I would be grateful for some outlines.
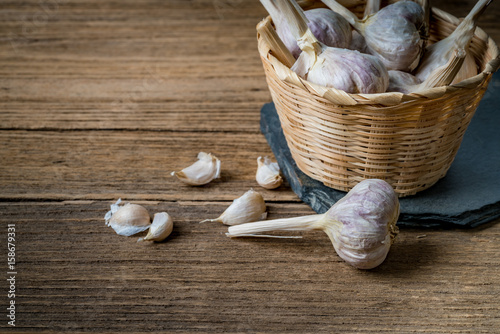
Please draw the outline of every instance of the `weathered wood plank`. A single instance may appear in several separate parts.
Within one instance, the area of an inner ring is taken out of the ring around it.
[[[138,244],[135,237],[120,237],[104,224],[103,218],[108,202],[75,201],[59,203],[28,202],[21,205],[0,203],[1,222],[15,222],[18,233],[18,271],[22,273],[18,298],[20,323],[24,329],[79,330],[139,332],[149,330],[191,332],[293,332],[400,333],[404,332],[461,333],[469,331],[477,333],[493,333],[500,324],[497,314],[500,279],[496,271],[500,264],[496,245],[500,239],[500,224],[472,231],[449,230],[425,231],[403,229],[384,264],[372,271],[360,271],[352,268],[339,259],[323,232],[303,232],[303,239],[229,239],[222,234],[228,229],[220,224],[197,224],[207,205],[190,202],[140,202],[151,212],[168,210],[175,219],[173,235],[165,242],[157,244]],[[307,214],[310,209],[303,204],[270,204],[270,218]]]
[[[266,190],[258,186],[255,180],[258,156],[273,155],[262,134],[254,133],[169,132],[121,131],[0,131],[0,149],[2,153],[2,163],[0,167],[0,181],[2,188],[0,199],[9,200],[47,199],[52,200],[87,199],[116,199],[121,196],[128,199],[169,200],[233,200],[252,187],[257,188],[268,200],[298,201],[298,197],[285,185],[275,190]],[[222,161],[221,178],[205,186],[195,187],[185,185],[169,174],[173,171],[178,171],[194,163],[199,151],[212,152]]]

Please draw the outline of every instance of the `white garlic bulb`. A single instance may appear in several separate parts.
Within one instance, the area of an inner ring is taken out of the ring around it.
[[[305,11],[305,15],[308,21],[307,25],[315,37],[324,44],[328,46],[343,48],[347,48],[351,41],[351,28],[348,22],[340,15],[326,8],[318,8]],[[301,52],[296,40],[290,31],[278,7],[275,5],[273,0],[260,0],[270,15],[276,27],[276,32],[285,45],[296,59]]]
[[[396,91],[408,94],[421,92],[431,88],[449,85],[454,79],[461,68],[465,58],[466,58],[466,54],[464,50],[457,49],[448,62],[441,66],[434,68],[425,81],[421,82],[419,78],[408,73],[400,71],[389,71],[389,84],[388,91]]]
[[[216,157],[210,153],[200,152],[197,157],[198,159],[195,163],[190,166],[185,168],[179,172],[172,172],[171,175],[176,177],[180,180],[187,184],[195,186],[205,185],[215,179],[220,177],[221,165],[221,161]]]
[[[352,50],[329,47],[318,41],[307,26],[307,20],[303,11],[294,0],[272,0],[282,14],[292,34],[296,39],[299,46],[303,51],[291,69],[301,77],[313,83],[327,87],[343,90],[348,93],[384,93],[388,85],[388,74],[384,65],[377,57],[365,54]]]
[[[272,162],[269,157],[265,156],[264,158],[258,157],[257,161],[258,165],[256,175],[256,180],[259,185],[266,189],[274,189],[278,187],[282,184],[283,180],[280,175],[280,171],[278,163]]]
[[[229,227],[227,236],[232,237],[249,236],[260,237],[262,232],[279,231],[323,230],[329,237],[338,255],[347,262],[358,269],[371,269],[381,264],[386,257],[393,241],[398,232],[396,224],[399,214],[399,200],[393,189],[387,182],[377,179],[368,179],[362,181],[350,190],[348,194],[332,206],[326,213],[299,217],[256,222]]]
[[[418,65],[424,41],[420,35],[421,29],[424,24],[425,16],[422,7],[418,4],[412,1],[406,0],[402,0],[387,6],[360,21],[352,12],[334,0],[322,0],[329,8],[345,17],[350,24],[364,37],[368,50],[371,54],[376,55],[380,58],[388,70],[396,70],[411,71]]]
[[[150,241],[161,242],[169,236],[173,230],[173,221],[171,217],[168,213],[164,212],[156,213],[154,215],[153,221],[150,227],[147,235],[143,238],[139,238],[138,242],[146,241]]]
[[[267,215],[266,210],[266,205],[262,195],[252,189],[251,189],[239,198],[235,199],[232,203],[221,215],[221,216],[215,219],[207,219],[202,221],[201,223],[210,222],[218,222],[227,225],[234,225],[252,222],[260,219],[264,219]]]
[[[106,213],[105,217],[106,225],[112,227],[118,235],[130,236],[146,230],[150,227],[150,216],[147,210],[142,206],[135,204],[127,203],[120,207],[121,199],[119,199],[116,203],[111,205],[111,210]]]
[[[468,53],[469,44],[474,35],[477,20],[492,0],[479,0],[469,13],[451,34],[447,37],[437,42],[426,47],[425,52],[418,67],[414,73],[420,80],[424,81],[435,68],[442,66],[450,60],[457,49],[461,49]],[[475,62],[471,61],[470,59],[466,60],[466,67],[463,73],[458,76],[457,81],[477,74],[477,68],[475,68]],[[472,58],[469,54],[468,58]]]

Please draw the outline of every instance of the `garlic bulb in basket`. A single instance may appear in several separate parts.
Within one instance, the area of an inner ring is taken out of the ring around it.
[[[349,23],[340,15],[326,8],[318,8],[305,11],[305,15],[308,21],[308,27],[316,38],[323,43],[328,46],[343,48],[347,48],[351,41],[351,28]],[[260,0],[270,15],[276,27],[277,34],[294,57],[297,58],[302,51],[299,47],[296,40],[290,31],[280,10],[274,5],[273,0]]]
[[[279,231],[323,230],[329,237],[335,250],[340,257],[353,266],[360,269],[370,269],[379,265],[383,262],[398,231],[396,224],[399,214],[399,200],[393,189],[387,182],[377,179],[368,179],[362,181],[350,190],[348,194],[332,206],[326,213],[301,217],[280,219],[250,223],[229,227],[227,236],[232,237],[258,236],[270,237],[274,236],[257,234],[262,232]]]
[[[387,90],[389,92],[401,92],[406,94],[413,93],[417,93],[431,88],[449,85],[456,77],[461,68],[465,58],[466,58],[466,52],[462,49],[457,49],[447,63],[439,67],[433,69],[429,76],[423,82],[417,77],[409,73],[400,71],[389,71],[389,86]]]
[[[421,80],[425,80],[434,68],[441,66],[451,58],[456,49],[462,49],[468,52],[468,46],[474,34],[477,20],[492,0],[479,0],[469,13],[451,34],[447,37],[433,44],[426,47],[424,55],[418,67],[415,72],[415,75]],[[470,59],[466,61],[467,66],[464,69],[465,73],[456,75],[460,78],[473,76],[477,74],[477,67],[475,72]]]
[[[307,26],[307,21],[303,11],[294,0],[272,0],[283,16],[291,32],[298,42],[299,46],[303,51],[291,69],[299,75],[299,76],[313,83],[327,87],[335,88],[350,93],[384,93],[388,85],[388,75],[387,70],[383,64],[377,57],[365,54],[352,50],[329,47],[318,41]]]
[[[375,13],[360,21],[354,14],[334,0],[322,0],[329,8],[345,17],[353,27],[364,37],[369,53],[376,55],[382,60],[387,69],[392,70],[396,70],[411,71],[418,65],[424,41],[419,34],[425,18],[423,8],[418,4],[412,1],[406,0],[402,0],[387,6]]]

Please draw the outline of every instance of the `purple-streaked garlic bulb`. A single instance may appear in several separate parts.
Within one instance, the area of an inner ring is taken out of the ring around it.
[[[300,217],[280,219],[250,223],[229,227],[227,237],[242,237],[246,236],[259,237],[281,237],[270,235],[263,235],[258,233],[274,231],[288,231],[323,230],[329,237],[337,254],[344,260],[358,269],[371,269],[376,267],[384,261],[398,231],[396,224],[399,214],[399,200],[392,187],[385,181],[378,179],[368,179],[360,182],[348,192],[346,196],[333,205],[326,213]]]
[[[340,15],[326,8],[318,8],[305,11],[305,15],[308,21],[308,27],[316,38],[327,46],[343,48],[347,48],[351,42],[352,31],[350,24]],[[297,58],[302,51],[297,44],[296,40],[288,28],[282,14],[274,4],[272,0],[260,0],[270,15],[275,25],[278,35],[292,55]]]
[[[360,21],[354,14],[334,0],[322,0],[329,8],[345,17],[353,27],[356,30],[364,37],[367,47],[368,52],[379,57],[389,70],[394,70],[411,71],[418,65],[424,41],[421,37],[420,32],[425,19],[424,11],[420,5],[412,1],[406,0],[402,0],[387,6]]]
[[[468,48],[474,34],[477,20],[492,0],[479,0],[466,17],[449,36],[437,42],[426,47],[424,54],[418,67],[415,71],[415,75],[422,81],[426,79],[435,68],[442,66],[453,56],[457,49],[461,49],[468,53]],[[469,54],[464,62],[466,64],[457,75],[456,82],[477,74],[477,68],[474,59]]]
[[[352,50],[329,47],[318,41],[307,26],[307,20],[303,11],[294,0],[270,0],[282,14],[285,21],[290,31],[297,41],[299,46],[303,51],[291,69],[301,77],[313,83],[327,87],[343,90],[348,93],[383,93],[388,87],[388,75],[387,70],[381,61],[377,57]]]

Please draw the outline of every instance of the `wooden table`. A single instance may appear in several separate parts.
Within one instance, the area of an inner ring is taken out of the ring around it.
[[[217,217],[236,198],[252,187],[266,198],[270,218],[289,217],[314,213],[285,185],[276,190],[263,190],[254,181],[257,156],[272,154],[259,128],[259,109],[271,100],[256,47],[255,24],[267,14],[256,0],[129,1],[31,0],[0,2],[0,24],[0,212],[2,243],[2,310],[1,331],[50,332],[116,332],[345,333],[496,333],[500,332],[500,219],[473,230],[440,230],[402,229],[386,261],[373,271],[354,270],[336,255],[327,236],[320,231],[303,233],[304,239],[229,239],[224,234],[228,228],[217,223],[199,224],[202,219]],[[151,214],[165,210],[173,216],[176,228],[166,242],[154,244],[137,243],[137,237],[121,237],[104,224],[104,215],[118,198],[145,206]],[[222,178],[204,187],[189,187],[169,175],[193,163],[199,151],[212,152],[222,160]],[[495,40],[500,42],[500,4],[491,4],[479,24]],[[436,1],[432,4],[457,16],[464,16],[475,1]],[[8,269],[7,238],[9,223],[15,227],[15,267]],[[8,322],[10,302],[15,301],[15,329]],[[15,297],[9,298],[11,271],[15,271]]]

